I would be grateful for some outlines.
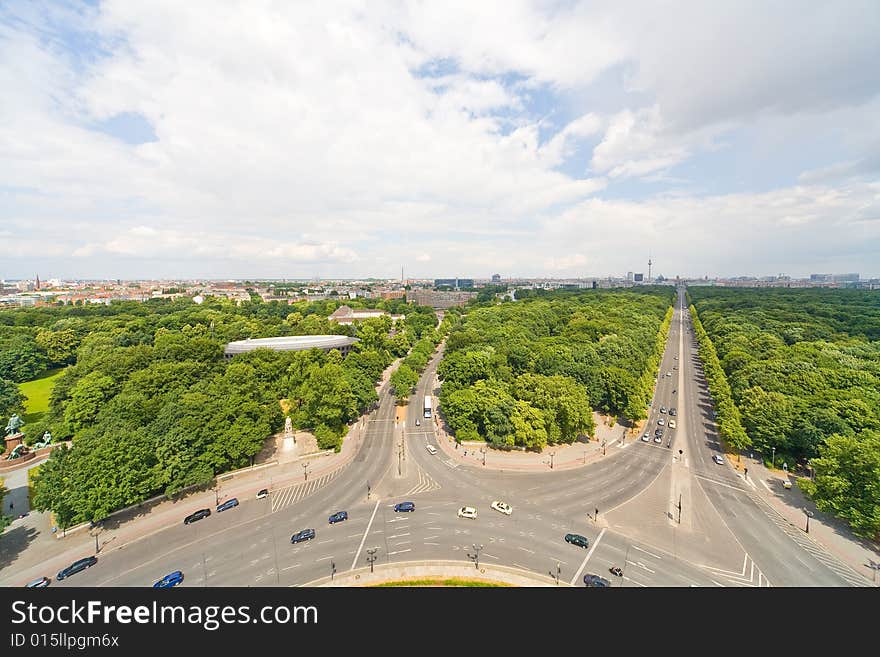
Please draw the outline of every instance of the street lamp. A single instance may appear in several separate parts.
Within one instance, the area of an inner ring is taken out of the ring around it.
[[[772,447],[772,466],[775,470],[775,447],[776,446]]]
[[[559,580],[561,572],[561,567],[560,562],[557,562],[556,567],[556,584],[558,587],[559,583]]]
[[[472,544],[474,554],[468,553],[468,557],[475,561],[475,568],[479,569],[479,553],[483,548],[482,544],[478,546],[476,544]]]
[[[805,532],[809,534],[809,521],[811,517],[813,517],[814,513],[808,509],[804,508],[803,510],[806,516],[806,525]]]
[[[304,481],[307,481],[308,472],[308,468],[309,464],[307,463],[303,463],[300,465],[302,465],[304,472]]]
[[[370,499],[371,491],[371,486],[369,480],[366,482],[367,486],[367,497],[368,501]]]
[[[486,464],[486,454],[487,450],[484,448],[480,448],[480,452],[482,453],[483,457],[483,466],[487,465]]]
[[[377,558],[374,554],[377,552],[378,548],[367,549],[368,556],[367,559],[370,565],[370,572],[373,573],[374,571],[374,565],[373,565]]]
[[[603,451],[603,456],[607,455],[606,454],[606,440],[603,439],[602,445]]]
[[[333,580],[336,572],[336,565],[334,560],[331,560],[330,569],[331,567],[331,581]]]

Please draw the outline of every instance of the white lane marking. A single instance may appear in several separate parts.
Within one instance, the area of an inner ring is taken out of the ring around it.
[[[725,587],[723,585],[719,583],[714,580],[710,579],[711,582],[717,586],[721,587]]]
[[[598,544],[601,540],[606,530],[604,527],[588,552],[585,558],[578,569],[570,582],[571,585],[574,585],[575,581],[579,578],[586,564],[591,557]]]
[[[317,544],[322,544],[331,542],[335,539],[329,539],[327,540],[318,542]]]
[[[499,559],[499,557],[492,555],[488,553],[483,552],[483,556],[495,559]]]
[[[773,492],[767,484],[765,480],[762,479],[761,482],[764,486],[769,492],[773,493]]]
[[[318,561],[330,559],[334,558],[331,556],[325,556],[327,557],[322,557],[315,560],[316,562]]]
[[[650,555],[658,559],[661,559],[662,557],[639,547],[634,545],[633,544],[633,549],[635,549]]]
[[[428,545],[437,546],[441,545],[438,543],[426,542],[423,544]]]
[[[403,533],[390,536],[387,537],[389,540],[405,536],[409,536],[410,534],[408,531],[407,533]]]
[[[367,527],[364,533],[358,549],[356,554],[352,563],[351,569],[354,569],[364,544],[373,522],[381,500],[377,500],[375,507]]]
[[[645,565],[640,562],[635,562],[627,560],[626,564],[627,563],[637,566],[638,566],[651,573],[655,573],[655,571],[648,568]]]
[[[299,564],[294,564],[294,565],[283,568],[282,567],[282,571],[284,571],[297,567],[298,567],[302,564],[297,563]]]
[[[407,548],[407,549],[388,553],[388,556],[390,556],[402,553],[410,552],[412,548]]]
[[[409,540],[404,540],[406,541],[400,541],[394,544],[395,547],[402,545],[411,543],[413,541]]]
[[[641,587],[645,587],[647,586],[639,582],[628,577],[624,576],[623,579],[634,583]]]
[[[530,552],[528,553],[534,554],[535,552],[526,548],[520,546],[519,549],[524,550],[522,551]]]

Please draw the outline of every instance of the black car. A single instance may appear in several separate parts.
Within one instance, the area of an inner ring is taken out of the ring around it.
[[[211,515],[210,509],[206,508],[205,509],[201,509],[187,516],[184,520],[184,524],[186,525],[191,523],[202,519]]]
[[[74,562],[74,563],[60,571],[57,575],[56,579],[60,581],[71,575],[75,574],[92,566],[98,562],[97,556],[90,556]]]
[[[574,545],[584,548],[589,548],[589,542],[587,538],[581,535],[569,533],[564,536],[565,541]]]
[[[669,411],[669,415],[676,416],[677,414],[676,409],[674,408],[670,408]]]
[[[658,428],[656,429],[655,430],[655,436],[662,436],[663,434],[663,430],[662,428]]]
[[[586,574],[583,579],[586,586],[589,587],[610,587],[610,581],[600,576],[593,574]]]
[[[415,503],[408,501],[396,504],[395,503],[394,510],[396,512],[413,512],[415,509]]]
[[[314,539],[316,534],[314,529],[304,529],[292,535],[290,540],[293,544],[309,540]]]
[[[348,519],[347,511],[341,511],[335,513],[330,516],[328,520],[329,524],[334,524],[338,522],[344,521]]]

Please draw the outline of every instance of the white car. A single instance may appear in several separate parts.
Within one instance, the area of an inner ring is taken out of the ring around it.
[[[654,440],[654,442],[658,444],[662,444],[662,437],[658,435],[655,435]]]
[[[725,464],[723,458],[716,454],[712,456],[713,461],[717,464],[721,465]]]
[[[429,444],[426,444],[426,448],[429,453],[433,455],[436,454],[437,450],[435,447]]]
[[[671,377],[672,376],[672,372],[670,371],[669,370],[666,374],[667,377]]]
[[[466,506],[459,509],[457,515],[462,518],[476,519],[477,515],[477,511],[475,508]]]
[[[665,420],[664,418],[660,418],[657,423],[658,425],[663,426],[665,425]]]
[[[668,424],[669,427],[673,429],[676,428],[676,421],[674,420],[670,420]]]
[[[512,507],[504,502],[496,500],[491,503],[491,508],[502,513],[506,515],[511,515],[512,511]]]
[[[642,435],[641,440],[646,442],[650,442],[650,436],[646,433],[647,434]]]
[[[415,426],[420,426],[420,419],[417,418],[415,421]]]

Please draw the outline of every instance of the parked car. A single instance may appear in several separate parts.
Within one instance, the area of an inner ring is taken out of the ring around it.
[[[587,538],[581,535],[577,534],[569,533],[564,536],[564,540],[569,543],[583,548],[589,548],[589,542]]]
[[[153,584],[153,588],[172,588],[183,582],[184,578],[182,571],[177,570],[165,576]]]
[[[75,561],[69,566],[60,571],[57,575],[56,579],[60,581],[72,575],[80,572],[96,564],[98,560],[96,556],[91,556]]]
[[[217,506],[217,512],[221,512],[235,507],[239,505],[239,501],[235,498],[231,498]]]
[[[670,420],[668,424],[669,428],[673,429],[676,428],[676,420]]]
[[[462,518],[477,519],[477,510],[473,507],[464,506],[460,508],[457,513],[458,517]]]
[[[665,425],[665,420],[664,418],[660,418],[657,423],[657,424],[661,426]]]
[[[394,509],[395,512],[413,512],[415,509],[415,504],[412,502],[404,502],[395,504]]]
[[[784,479],[783,481],[782,479],[782,485],[784,489],[790,489],[792,488],[792,484],[788,479]]]
[[[659,428],[655,429],[655,436],[662,436],[664,432],[663,428]]]
[[[44,576],[32,581],[25,585],[28,588],[40,588],[47,587],[51,582],[51,578]]]
[[[660,435],[655,435],[654,440],[654,442],[658,444],[662,444],[662,436]]]
[[[669,415],[674,416],[678,415],[677,414],[676,408],[670,408],[669,411]]]
[[[610,587],[610,581],[598,575],[594,574],[585,574],[583,579],[586,586],[589,587]]]
[[[333,524],[347,520],[348,516],[347,511],[339,511],[329,516],[328,523]]]
[[[647,433],[641,436],[641,440],[646,442],[650,442],[650,437]]]
[[[204,508],[197,511],[187,516],[184,520],[185,525],[195,522],[211,515],[210,509]]]
[[[420,419],[417,418],[415,422],[415,426],[420,426]]]
[[[712,458],[715,463],[720,465],[724,465],[724,461],[722,457],[716,454],[712,456]]]
[[[659,410],[659,412],[664,414],[667,413],[667,409],[665,406],[661,406]]]
[[[304,529],[292,535],[290,540],[292,544],[314,539],[316,534],[315,529]]]
[[[433,455],[436,454],[437,450],[435,447],[429,444],[426,444],[426,449],[429,453]]]
[[[262,489],[257,493],[256,497],[257,499],[261,499],[265,498],[269,496],[269,490],[267,489]]]
[[[502,501],[495,500],[491,504],[491,508],[497,511],[506,515],[512,515],[512,507],[508,504]]]

